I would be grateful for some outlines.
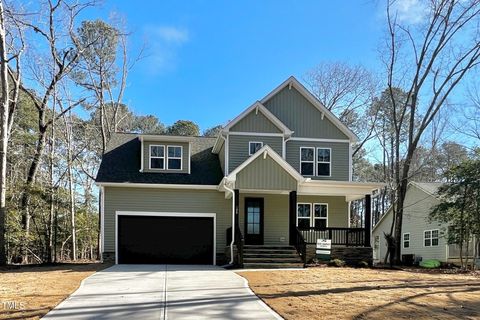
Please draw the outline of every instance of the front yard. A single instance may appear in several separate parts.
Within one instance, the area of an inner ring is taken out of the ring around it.
[[[247,271],[238,273],[248,280],[253,291],[278,313],[286,319],[430,319],[476,319],[480,318],[480,277],[471,275],[449,274],[432,274],[409,271],[402,271],[346,268],[310,268],[305,270],[277,271]]]
[[[0,268],[0,319],[38,319],[62,301],[78,288],[82,280],[99,270],[109,266],[99,263],[94,264],[65,264],[50,266],[30,266],[10,267]]]

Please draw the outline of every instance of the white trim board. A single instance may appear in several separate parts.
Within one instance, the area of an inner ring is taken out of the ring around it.
[[[107,187],[120,187],[143,188],[149,188],[172,189],[191,189],[212,190],[218,190],[218,185],[207,185],[185,184],[157,184],[139,183],[119,182],[121,183],[109,182],[98,182],[94,183],[98,186]]]
[[[104,206],[105,200],[105,190],[103,186],[100,186],[100,211],[101,217],[100,222],[101,226],[100,227],[101,231],[100,242],[101,240],[100,249],[101,259],[103,262],[104,245],[104,233],[105,235],[104,228],[105,223],[104,225],[105,209],[104,211],[105,205]]]
[[[145,162],[144,155],[144,144],[143,139],[141,139],[139,138],[141,145],[141,153],[140,166],[140,170],[138,171],[143,172],[144,170],[144,160]],[[149,161],[150,163],[150,158]]]
[[[334,139],[316,138],[298,137],[292,137],[288,140],[295,141],[316,142],[325,142],[344,143],[350,143],[350,140],[344,139]]]
[[[216,213],[191,213],[169,212],[155,212],[133,211],[115,211],[115,264],[118,264],[118,216],[122,215],[135,216],[145,216],[168,217],[204,217],[213,218],[213,265],[216,265]]]
[[[230,132],[230,129],[241,120],[253,111],[260,112],[269,120],[281,131],[286,135],[291,135],[293,132],[275,116],[261,103],[258,101],[246,109],[226,125],[222,130],[222,131],[226,132]]]
[[[229,135],[248,136],[257,137],[257,136],[276,137],[284,137],[284,134],[280,133],[271,133],[253,132],[229,132]]]

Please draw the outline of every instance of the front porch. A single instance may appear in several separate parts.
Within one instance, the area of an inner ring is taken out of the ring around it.
[[[228,228],[226,236],[231,255],[235,244],[234,256],[239,266],[243,265],[243,256],[244,246],[266,246],[281,247],[283,251],[294,247],[304,264],[314,257],[307,255],[308,249],[315,245],[318,239],[330,239],[334,248],[369,248],[361,252],[370,252],[368,261],[373,260],[370,245],[371,223],[371,193],[384,185],[376,183],[361,183],[348,181],[316,180],[304,177],[280,156],[267,145],[263,147],[223,179],[219,187],[219,191],[225,191],[225,197],[233,199],[232,218],[233,229]],[[363,228],[350,228],[350,202],[361,199],[365,200],[364,223]],[[356,253],[350,249],[349,255]]]
[[[363,228],[350,228],[349,205],[349,199],[344,195],[325,195],[299,194],[295,191],[281,191],[250,190],[234,189],[235,222],[235,261],[240,266],[246,265],[250,267],[248,259],[253,248],[260,251],[263,255],[255,255],[255,266],[261,265],[262,260],[269,263],[278,262],[293,263],[291,248],[301,259],[301,263],[305,264],[310,262],[316,257],[315,250],[317,239],[332,239],[332,257],[348,261],[354,256],[358,257],[355,261],[365,260],[370,262],[372,258],[372,251],[370,247],[370,226],[367,222]],[[227,246],[231,243],[233,229],[229,228],[226,231]],[[370,221],[371,212],[370,205],[365,206],[366,221]],[[370,203],[370,195],[365,195],[365,201]]]

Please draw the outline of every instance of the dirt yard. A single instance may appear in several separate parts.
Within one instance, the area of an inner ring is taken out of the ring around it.
[[[305,270],[277,271],[247,271],[238,273],[248,280],[252,290],[285,319],[455,319],[480,319],[480,276],[449,274],[433,274],[405,271],[341,268],[310,268]]]
[[[109,265],[97,264],[68,264],[52,266],[32,266],[10,267],[0,268],[0,319],[38,319],[44,315],[78,288],[82,280],[97,271],[105,268]]]

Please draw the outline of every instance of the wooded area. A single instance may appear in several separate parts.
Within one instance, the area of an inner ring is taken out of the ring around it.
[[[48,0],[29,6],[20,6],[16,2],[0,0],[0,104],[1,116],[0,156],[0,263],[36,263],[99,258],[99,224],[97,191],[94,180],[99,163],[113,132],[159,133],[177,135],[200,135],[200,127],[192,121],[180,120],[170,126],[165,126],[156,115],[136,115],[123,101],[128,74],[136,64],[142,63],[143,52],[132,52],[128,46],[129,33],[122,21],[80,21],[81,13],[95,6],[95,1]],[[324,62],[306,74],[304,80],[320,101],[360,137],[353,151],[354,179],[358,181],[377,181],[386,183],[387,187],[374,197],[375,220],[393,204],[396,224],[390,229],[398,248],[392,253],[399,262],[402,214],[407,185],[411,181],[456,183],[463,180],[460,176],[452,174],[452,168],[479,158],[480,124],[479,90],[474,86],[480,60],[480,0],[442,0],[425,2],[425,20],[408,24],[395,14],[396,1],[388,0],[386,7],[385,39],[380,49],[383,70],[370,70],[363,66],[337,62]],[[362,225],[361,204],[353,203],[352,225]],[[216,136],[222,126],[217,126],[203,131],[204,136]],[[480,199],[476,193],[477,211],[470,216],[480,222]],[[479,228],[469,230],[469,237],[480,236]],[[453,139],[453,132],[464,140]]]

